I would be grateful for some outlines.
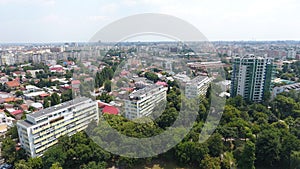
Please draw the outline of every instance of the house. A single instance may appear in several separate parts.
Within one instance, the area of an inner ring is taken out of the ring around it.
[[[10,88],[11,89],[16,89],[20,87],[20,85],[19,81],[15,80],[11,81],[9,81],[5,83],[6,87]]]
[[[7,117],[7,116],[2,109],[1,111],[0,109],[0,124],[6,124],[11,127],[13,126],[13,122],[15,120],[11,117]]]
[[[109,106],[108,105],[104,106],[104,108],[102,110],[103,115],[104,114],[108,114],[117,115],[119,114],[119,109],[113,106]]]
[[[78,80],[74,80],[71,82],[72,88],[73,89],[77,91],[78,91],[80,87],[80,83],[82,83]]]
[[[0,135],[3,135],[7,132],[8,128],[8,127],[6,123],[1,123],[0,126]]]
[[[160,81],[156,82],[157,85],[161,85],[165,87],[167,87],[169,85],[165,82]]]
[[[103,114],[107,114],[118,115],[120,113],[119,109],[107,103],[103,102],[99,100],[96,102],[98,102],[98,106],[100,110],[102,113]]]
[[[30,106],[34,108],[35,110],[39,110],[43,109],[43,105],[41,103],[35,102],[37,103],[32,103]]]
[[[64,72],[64,70],[62,66],[60,65],[56,65],[52,66],[49,68],[51,72]]]
[[[19,109],[25,111],[27,111],[29,107],[28,106],[27,104],[21,104],[23,105],[19,105]]]
[[[16,120],[20,120],[21,119],[23,115],[23,111],[21,110],[16,110],[10,113],[13,117],[15,117]]]

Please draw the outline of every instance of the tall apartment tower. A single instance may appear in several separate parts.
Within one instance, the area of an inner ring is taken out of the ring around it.
[[[250,101],[259,102],[263,101],[265,97],[270,93],[272,87],[271,83],[274,73],[273,74],[274,68],[273,60],[272,58],[253,56],[255,55],[247,55],[244,57],[237,57],[233,58],[232,64],[233,70],[231,80],[231,96],[234,97],[240,95],[246,100]]]
[[[17,122],[17,126],[20,142],[23,149],[32,157],[42,156],[45,151],[50,147],[56,144],[60,136],[67,135],[71,136],[77,132],[84,130],[93,119],[98,122],[99,118],[98,107],[97,102],[85,97],[81,97],[70,101],[62,103],[58,105],[45,109],[39,111],[31,114],[26,114],[26,119]]]

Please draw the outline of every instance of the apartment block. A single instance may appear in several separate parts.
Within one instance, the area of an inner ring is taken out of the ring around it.
[[[209,86],[210,82],[211,84],[212,79],[207,76],[198,76],[186,83],[185,90],[185,96],[188,98],[195,98],[199,96],[200,95],[205,95]]]
[[[253,55],[247,55],[244,57],[237,57],[233,58],[232,64],[233,70],[231,80],[231,96],[234,97],[240,95],[246,100],[251,101],[260,102],[264,100],[265,96],[270,95],[271,90],[272,86],[271,82],[274,76],[274,67],[273,58],[255,56]]]
[[[300,83],[294,83],[296,84],[291,84],[282,86],[274,87],[272,91],[272,96],[271,98],[273,99],[279,94],[283,92],[288,92],[292,90],[297,91],[297,92],[300,91]]]
[[[45,109],[39,111],[31,114],[27,114],[25,120],[17,121],[17,127],[20,141],[21,145],[31,157],[42,156],[45,151],[50,147],[56,144],[60,136],[66,135],[70,136],[74,134],[87,128],[88,124],[93,120],[98,122],[99,118],[98,107],[97,102],[85,97],[80,97],[67,102],[62,103],[58,105]]]
[[[130,94],[129,95],[129,99],[125,99],[125,114],[126,118],[131,119],[133,119],[147,116],[151,115],[151,114],[156,106],[162,101],[166,100],[167,92],[167,88],[161,85],[154,84],[146,87],[142,89],[134,91]]]

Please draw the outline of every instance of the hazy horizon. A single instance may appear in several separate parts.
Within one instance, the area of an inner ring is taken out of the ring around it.
[[[192,0],[187,2],[176,0],[167,0],[163,1],[155,0],[118,0],[106,1],[102,0],[80,1],[76,0],[72,1],[44,0],[0,0],[0,20],[1,24],[0,31],[0,43],[44,43],[67,42],[87,42],[96,32],[109,23],[127,16],[143,13],[158,13],[171,15],[187,21],[196,27],[211,41],[257,41],[296,40],[300,40],[300,33],[298,29],[300,25],[298,10],[300,7],[300,2],[296,0],[259,0],[247,1],[231,0],[227,1],[215,0]]]

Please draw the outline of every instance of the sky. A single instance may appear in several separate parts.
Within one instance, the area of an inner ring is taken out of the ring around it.
[[[210,41],[223,40],[300,40],[300,15],[298,11],[300,8],[300,0],[89,0],[85,1],[81,0],[0,0],[0,43],[33,43],[37,42],[41,43],[56,42],[87,42],[98,31],[103,27],[114,21],[131,15],[143,13],[155,13],[168,14],[182,19],[196,26]]]

